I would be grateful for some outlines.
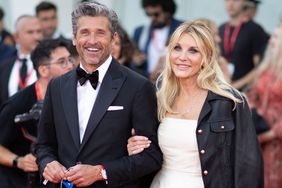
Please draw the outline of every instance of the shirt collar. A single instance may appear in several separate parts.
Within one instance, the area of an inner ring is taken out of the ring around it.
[[[102,83],[104,77],[110,65],[112,60],[112,56],[110,55],[107,59],[102,65],[97,68],[97,69],[99,73],[99,83]],[[80,64],[80,68],[81,68],[85,71],[87,72],[81,63]]]
[[[18,58],[21,59],[25,59],[29,60],[30,58],[30,54],[25,55],[27,54],[18,54]]]

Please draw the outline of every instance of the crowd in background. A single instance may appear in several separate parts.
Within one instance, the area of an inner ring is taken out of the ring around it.
[[[3,19],[7,10],[0,8],[0,130],[0,187],[20,187],[19,183],[23,188],[27,177],[27,173],[38,171],[34,154],[30,151],[31,141],[27,138],[22,129],[14,121],[15,116],[29,111],[36,102],[44,99],[47,86],[50,80],[63,74],[79,66],[80,60],[72,39],[67,38],[58,31],[57,9],[55,4],[47,1],[42,1],[36,6],[35,15],[23,15],[18,18],[15,24],[14,34],[7,31],[4,26]],[[261,25],[254,20],[258,6],[263,2],[256,0],[222,0],[230,19],[218,26],[208,18],[198,18],[197,21],[205,24],[209,29],[217,46],[218,60],[222,73],[227,83],[242,92],[246,97],[251,109],[259,117],[253,119],[255,127],[259,129],[258,125],[262,120],[266,127],[263,131],[258,131],[257,136],[263,153],[264,163],[264,180],[265,188],[282,188],[282,73],[282,22],[278,25],[272,33],[267,33]],[[120,22],[116,30],[117,35],[112,44],[112,55],[119,63],[149,79],[155,85],[165,66],[165,56],[168,52],[167,46],[172,33],[186,20],[180,20],[174,17],[177,7],[173,0],[141,0],[141,5],[145,13],[150,19],[150,24],[137,27],[132,37],[123,29]],[[30,90],[25,94],[18,94],[22,90],[26,91],[26,87]]]

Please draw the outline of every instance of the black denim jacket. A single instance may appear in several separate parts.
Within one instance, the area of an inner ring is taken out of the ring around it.
[[[212,92],[209,92],[207,98],[201,111],[196,132],[203,179],[205,188],[263,188],[263,161],[260,148],[258,143],[254,126],[252,122],[250,111],[247,103],[245,99],[234,108],[234,103],[229,99],[218,95]]]

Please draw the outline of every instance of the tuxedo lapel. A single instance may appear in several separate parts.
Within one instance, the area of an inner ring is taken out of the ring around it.
[[[66,119],[68,123],[68,126],[70,130],[73,140],[77,149],[78,150],[80,146],[79,131],[78,109],[77,104],[77,76],[75,71],[71,71],[67,76],[62,79],[61,86],[61,95],[62,103]]]
[[[85,133],[83,138],[81,147],[80,148],[80,152],[84,146],[91,135],[99,123],[106,112],[108,108],[118,93],[125,79],[125,77],[122,73],[119,68],[119,66],[115,60],[113,60],[104,78],[94,105],[89,119]]]

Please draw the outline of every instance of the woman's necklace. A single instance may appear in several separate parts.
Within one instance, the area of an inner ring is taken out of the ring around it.
[[[176,114],[182,116],[191,112],[192,109],[195,109],[195,106],[199,101],[201,97],[201,95],[200,95],[202,91],[203,90],[200,90],[191,98],[196,100],[193,100],[191,104],[187,110],[180,112],[179,111],[173,112],[171,113]]]

